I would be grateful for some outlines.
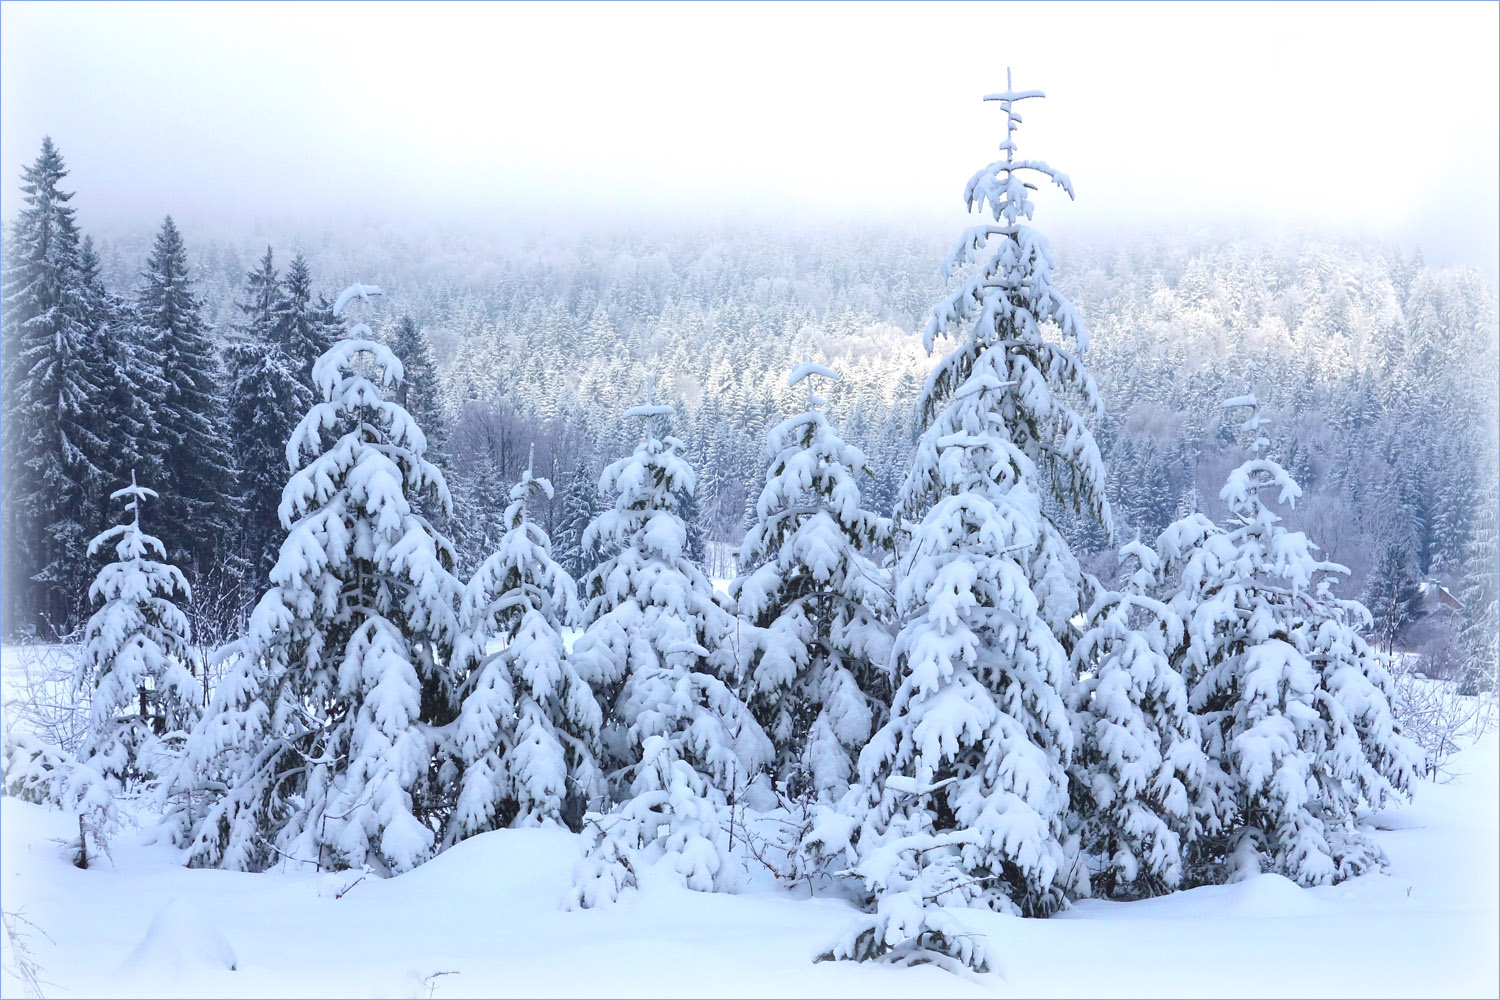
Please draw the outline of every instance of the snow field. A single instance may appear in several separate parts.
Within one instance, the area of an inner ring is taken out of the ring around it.
[[[1308,891],[1275,874],[1131,903],[1084,901],[1045,921],[963,909],[952,914],[986,938],[997,970],[986,977],[849,962],[812,964],[811,957],[857,917],[852,906],[754,880],[738,895],[683,890],[665,871],[650,870],[613,906],[567,913],[561,907],[583,839],[559,830],[502,830],[467,840],[410,873],[382,881],[352,872],[246,874],[180,867],[174,851],[139,831],[117,837],[111,863],[84,872],[69,865],[56,841],[77,835],[73,817],[6,797],[0,803],[0,896],[41,930],[26,941],[56,996],[354,996],[399,997],[548,996],[1457,996],[1497,994],[1497,974],[1497,737],[1492,732],[1453,759],[1451,783],[1420,782],[1414,802],[1379,817],[1377,841],[1391,861],[1390,871]],[[18,989],[7,974],[4,993]]]

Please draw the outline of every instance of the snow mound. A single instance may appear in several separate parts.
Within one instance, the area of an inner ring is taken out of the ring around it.
[[[234,950],[225,937],[198,906],[180,898],[173,898],[153,917],[143,937],[119,968],[119,972],[130,978],[158,982],[176,977],[188,972],[235,971],[238,965]]]
[[[1233,892],[1225,912],[1239,917],[1264,918],[1312,915],[1323,911],[1326,907],[1315,895],[1284,876],[1277,874],[1262,874],[1231,886]]]
[[[379,890],[410,898],[414,904],[424,899],[488,897],[512,898],[534,893],[534,898],[561,898],[582,849],[579,837],[563,828],[502,829],[474,836],[441,853],[432,860],[388,882],[375,882]],[[475,879],[475,872],[486,873],[483,879]]]

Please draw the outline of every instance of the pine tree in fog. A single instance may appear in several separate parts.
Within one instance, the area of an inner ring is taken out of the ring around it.
[[[342,327],[332,319],[326,304],[314,296],[311,270],[304,256],[299,254],[293,258],[281,283],[280,292],[274,305],[273,339],[279,344],[284,354],[296,364],[298,373],[310,394],[316,393],[311,371],[315,361],[342,336]]]
[[[1389,653],[1411,624],[1420,616],[1422,595],[1411,569],[1409,555],[1403,547],[1395,542],[1385,546],[1378,564],[1368,579],[1362,600],[1372,616],[1374,636]]]
[[[4,371],[4,411],[0,439],[3,467],[5,632],[31,627],[43,631],[68,628],[80,605],[79,581],[88,578],[83,557],[97,514],[91,503],[90,481],[103,474],[93,459],[107,449],[94,409],[100,393],[91,369],[100,295],[90,282],[71,198],[59,185],[68,173],[61,155],[48,137],[35,161],[22,172],[22,207],[8,233],[0,282],[0,362]]]
[[[410,316],[403,316],[388,339],[391,350],[402,361],[404,376],[393,391],[395,400],[406,409],[424,430],[428,443],[428,459],[441,467],[445,464],[447,433],[446,417],[441,407],[438,389],[438,373],[434,364],[430,345],[424,332]]]
[[[1461,692],[1467,694],[1494,691],[1497,683],[1497,630],[1500,626],[1500,538],[1497,530],[1497,507],[1500,503],[1500,496],[1491,488],[1477,513],[1467,553],[1465,573],[1459,595],[1463,605],[1460,645],[1463,662]]]
[[[134,305],[142,340],[159,360],[163,393],[156,407],[163,495],[162,535],[170,560],[181,566],[202,590],[209,575],[234,571],[224,555],[232,550],[238,524],[238,501],[225,402],[224,376],[191,279],[184,240],[170,217],[166,218],[155,240]]]
[[[137,475],[144,481],[159,481],[163,477],[159,405],[166,392],[160,356],[145,339],[132,301],[107,291],[99,277],[99,262],[90,238],[85,238],[81,253],[82,268],[97,300],[93,311],[97,317],[89,349],[92,382],[96,392],[94,410],[102,447],[94,463],[98,472],[94,493],[102,499]],[[103,519],[107,521],[107,505],[97,504]]]
[[[314,399],[302,376],[304,359],[287,353],[293,345],[282,341],[277,321],[280,286],[269,246],[257,267],[247,276],[238,337],[227,346],[225,355],[230,381],[229,406],[229,434],[239,468],[237,485],[241,504],[240,547],[247,564],[247,593],[264,587],[277,557],[283,532],[278,511],[289,467],[287,448],[299,417],[310,407]]]

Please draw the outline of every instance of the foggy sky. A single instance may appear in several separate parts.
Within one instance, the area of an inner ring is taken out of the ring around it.
[[[1007,65],[1017,88],[1045,89],[1049,99],[1023,106],[1022,152],[1070,172],[1078,190],[1076,206],[1052,192],[1039,198],[1039,226],[1137,228],[1226,223],[1275,229],[1314,226],[1421,244],[1428,260],[1496,266],[1500,71],[1496,4],[1080,5],[1029,4],[768,6],[280,4],[157,5],[5,2],[0,8],[0,215],[14,215],[19,171],[49,133],[67,158],[83,224],[152,227],[165,212],[201,219],[387,217],[394,221],[532,219],[815,219],[962,224],[961,186],[1003,137],[1001,111],[979,97],[1004,88]]]

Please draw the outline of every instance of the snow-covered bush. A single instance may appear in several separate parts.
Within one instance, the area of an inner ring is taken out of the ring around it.
[[[860,867],[868,889],[875,894],[874,914],[855,921],[817,960],[879,961],[899,965],[935,964],[955,973],[970,969],[983,974],[991,969],[986,941],[941,906],[962,907],[971,897],[967,890],[972,879],[963,862],[963,850],[974,841],[967,831],[932,832],[928,815],[919,812],[899,818],[889,829],[878,850],[867,854]]]

